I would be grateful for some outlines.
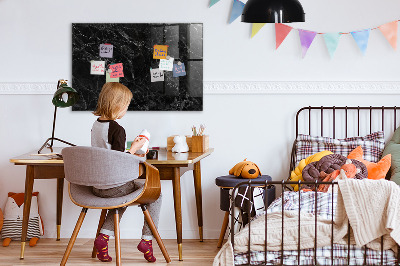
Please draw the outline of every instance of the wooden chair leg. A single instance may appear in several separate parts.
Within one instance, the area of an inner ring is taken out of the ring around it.
[[[96,235],[96,236],[95,240],[97,238],[103,225],[105,221],[105,218],[107,213],[107,209],[103,209],[100,216],[98,227]],[[92,257],[92,258],[96,258],[97,252],[97,251],[94,245],[93,244]]]
[[[221,248],[223,240],[224,240],[224,238],[228,224],[229,220],[229,211],[226,211],[225,214],[223,222],[221,229],[219,240],[217,246],[217,248]]]
[[[116,265],[119,266],[121,265],[121,254],[120,239],[120,235],[119,218],[119,214],[118,209],[115,209],[114,220],[114,225],[115,243],[116,261]]]
[[[61,262],[60,265],[63,266],[65,265],[71,252],[73,246],[78,234],[84,219],[87,212],[87,208],[82,208],[82,210],[77,222],[74,230],[71,237],[65,252]]]
[[[153,235],[155,238],[164,257],[167,263],[170,263],[171,261],[171,260],[167,251],[164,245],[156,227],[152,219],[150,214],[145,205],[140,205],[144,214],[146,222],[147,222],[151,230]]]

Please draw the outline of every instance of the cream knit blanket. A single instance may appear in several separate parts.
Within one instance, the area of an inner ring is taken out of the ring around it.
[[[345,244],[349,221],[352,228],[351,243],[361,246],[366,245],[370,248],[380,250],[380,237],[384,235],[384,249],[394,249],[396,242],[400,244],[400,188],[393,182],[385,180],[365,180],[346,179],[338,181],[339,186],[334,229],[334,243]],[[300,213],[301,224],[298,228],[298,211],[284,211],[284,250],[296,250],[298,241],[298,229],[301,234],[300,249],[314,248],[315,216],[308,213]],[[271,251],[281,250],[282,212],[267,215],[268,220],[267,249]],[[265,243],[265,216],[263,215],[251,223],[251,251],[263,251]],[[330,246],[331,236],[331,221],[317,217],[317,247]],[[213,266],[234,265],[234,253],[229,240],[221,249],[214,260]],[[248,243],[248,226],[235,235],[235,252],[246,252]]]
[[[349,220],[352,231],[352,238],[354,237],[355,244],[359,246],[367,245],[370,249],[380,250],[380,237],[384,236],[384,249],[392,249],[396,251],[396,243],[400,243],[400,188],[396,183],[384,179],[378,180],[365,179],[361,180],[349,179],[339,180],[339,189],[335,219],[335,224],[336,230],[342,230],[346,228]]]

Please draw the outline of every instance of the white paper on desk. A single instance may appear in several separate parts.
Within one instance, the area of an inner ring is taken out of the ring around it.
[[[174,58],[169,58],[171,59],[160,59],[159,69],[168,71],[172,71],[173,70],[173,66]]]

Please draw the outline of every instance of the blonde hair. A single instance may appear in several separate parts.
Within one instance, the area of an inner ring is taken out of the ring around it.
[[[120,83],[116,82],[106,82],[103,86],[101,91],[99,97],[97,104],[97,109],[93,113],[93,115],[106,117],[108,119],[112,120],[116,120],[119,114],[125,106],[131,102],[133,95],[131,91],[127,87]]]

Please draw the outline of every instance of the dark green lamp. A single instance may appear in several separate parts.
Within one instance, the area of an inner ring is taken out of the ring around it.
[[[48,138],[39,150],[38,153],[40,154],[45,147],[49,148],[53,153],[53,141],[56,140],[74,147],[75,145],[66,141],[54,137],[56,119],[57,109],[58,107],[62,108],[69,107],[75,104],[79,98],[79,95],[77,91],[67,85],[67,80],[63,80],[59,80],[57,85],[57,89],[53,96],[52,102],[55,107],[54,113],[53,124],[52,134],[51,138]]]

